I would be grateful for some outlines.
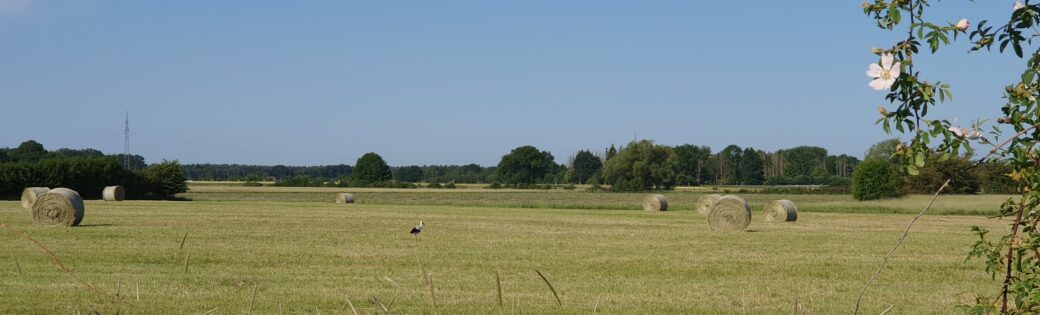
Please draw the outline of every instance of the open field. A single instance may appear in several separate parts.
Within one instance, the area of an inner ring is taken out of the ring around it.
[[[84,226],[70,229],[31,226],[29,212],[14,202],[0,202],[0,221],[24,230],[60,257],[64,264],[106,296],[90,292],[60,271],[40,249],[8,232],[0,232],[0,314],[86,313],[88,306],[109,314],[121,309],[121,314],[199,314],[218,308],[211,314],[245,314],[255,287],[254,313],[343,314],[347,297],[362,315],[379,311],[375,297],[397,314],[553,314],[618,313],[762,314],[791,313],[796,299],[809,314],[849,313],[857,293],[911,217],[905,214],[802,213],[797,223],[767,224],[756,211],[750,233],[713,233],[695,212],[606,211],[593,209],[510,208],[517,203],[534,202],[539,206],[564,205],[628,207],[629,198],[643,195],[564,192],[359,192],[360,205],[331,204],[331,195],[323,190],[247,192],[192,192],[193,202],[130,201],[117,203],[88,200]],[[925,216],[864,301],[866,314],[875,314],[892,304],[898,314],[938,314],[954,312],[955,305],[970,303],[975,293],[995,294],[996,284],[981,269],[978,261],[965,262],[972,224],[1000,230],[1008,223],[979,216]],[[941,198],[937,208],[957,214],[1001,199],[996,196]],[[803,208],[834,212],[853,203],[836,196],[792,196]],[[904,200],[880,202],[858,209],[903,209],[895,212],[914,212],[925,197],[910,197]],[[562,306],[557,306],[553,296],[534,270],[542,270],[559,292]],[[433,306],[420,273],[424,269],[432,275],[437,306]],[[429,228],[416,242],[406,231],[422,218]],[[690,193],[669,193],[669,199],[681,206],[698,195]],[[494,273],[501,273],[504,306],[497,305]],[[466,206],[449,206],[451,199],[465,199]],[[776,196],[747,195],[755,202]],[[119,288],[121,302],[112,298]],[[187,273],[184,260],[190,251]]]
[[[332,202],[336,192],[351,192],[358,195],[357,203],[396,205],[439,205],[467,207],[577,209],[639,210],[645,193],[599,193],[559,190],[479,189],[383,189],[361,188],[285,187],[198,186],[191,186],[191,190],[182,196],[199,201],[287,201]],[[789,199],[795,201],[800,211],[807,212],[874,213],[888,213],[907,214],[920,212],[926,205],[932,196],[912,195],[897,199],[862,202],[856,201],[847,195],[782,195],[757,194],[742,194],[757,211],[768,201],[776,199]],[[1001,195],[944,195],[929,213],[955,215],[996,215],[999,211],[999,205],[1011,196]],[[696,200],[704,193],[683,191],[661,193],[668,197],[670,210],[693,210]]]

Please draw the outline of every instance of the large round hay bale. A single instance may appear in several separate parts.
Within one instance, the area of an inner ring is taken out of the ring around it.
[[[114,186],[109,186],[105,187],[102,194],[103,196],[103,200],[108,201],[123,201],[125,198],[125,191],[123,187],[119,185]]]
[[[782,200],[775,200],[768,203],[764,206],[764,215],[765,221],[790,222],[797,220],[797,209],[795,204],[789,200],[784,199]]]
[[[23,190],[21,197],[21,204],[23,208],[28,209],[32,209],[33,204],[35,203],[39,196],[49,191],[50,189],[46,187],[28,187]]]
[[[84,205],[82,197],[76,192],[70,189],[64,188],[55,188],[41,195],[33,205],[33,223],[38,225],[55,226],[74,226],[79,225],[84,216]]]
[[[351,193],[338,193],[336,199],[336,203],[354,203],[355,201],[355,196]]]
[[[647,196],[643,200],[643,209],[647,211],[667,211],[668,207],[668,203],[665,196],[660,194],[652,194]]]
[[[721,198],[712,206],[709,214],[707,220],[712,230],[717,231],[743,231],[747,229],[750,224],[752,211],[745,200],[741,197],[730,195],[726,195]]]
[[[722,195],[716,194],[711,194],[709,195],[704,195],[699,198],[696,205],[697,212],[702,215],[707,215],[711,212],[711,207],[720,199],[722,198]]]

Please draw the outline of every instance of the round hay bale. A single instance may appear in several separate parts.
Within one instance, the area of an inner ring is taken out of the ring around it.
[[[652,194],[647,196],[643,200],[643,209],[647,211],[667,211],[668,207],[667,200],[665,196],[660,194]]]
[[[707,220],[712,230],[717,231],[743,231],[747,229],[750,224],[752,211],[745,200],[741,197],[730,195],[726,195],[721,198],[712,206],[709,214]]]
[[[21,204],[23,208],[28,209],[32,209],[33,204],[35,203],[39,196],[49,191],[50,189],[46,187],[28,187],[23,190],[21,197]]]
[[[336,199],[336,203],[354,203],[355,201],[355,196],[351,193],[338,193]]]
[[[768,203],[764,206],[764,211],[765,221],[770,222],[774,221],[781,222],[792,222],[797,220],[797,209],[795,204],[789,200],[784,199],[782,200],[775,200]]]
[[[697,202],[696,207],[698,213],[702,215],[707,215],[711,212],[711,207],[720,199],[722,198],[722,195],[716,194],[712,194],[706,195],[700,197]]]
[[[70,189],[64,188],[55,188],[39,196],[32,208],[33,212],[33,223],[37,225],[54,226],[74,226],[79,225],[84,216],[84,205],[82,197],[76,192]]]
[[[103,200],[108,201],[123,201],[125,198],[125,191],[123,187],[119,185],[114,186],[108,186],[103,189]]]

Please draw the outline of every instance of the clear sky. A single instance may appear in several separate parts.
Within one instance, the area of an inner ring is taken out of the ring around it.
[[[524,144],[551,151],[561,162],[581,148],[598,150],[639,137],[670,145],[687,143],[711,146],[716,152],[731,143],[771,151],[799,145],[820,145],[833,153],[861,156],[869,145],[887,137],[874,123],[884,95],[867,87],[866,65],[877,60],[868,50],[873,46],[887,46],[903,35],[878,30],[861,11],[859,0],[751,1],[211,1],[0,0],[0,147],[12,147],[29,138],[42,142],[48,148],[96,148],[108,153],[122,152],[124,111],[130,111],[132,152],[154,162],[171,158],[186,162],[305,165],[352,163],[365,152],[379,152],[391,165],[475,163],[492,166],[511,149]],[[951,82],[956,100],[938,110],[936,118],[959,117],[961,122],[998,116],[1003,86],[1018,76],[1025,61],[994,53],[968,53],[967,40],[938,55],[916,58],[927,78]],[[1006,19],[1011,12],[1011,0],[939,2],[945,9],[927,13],[940,21]]]

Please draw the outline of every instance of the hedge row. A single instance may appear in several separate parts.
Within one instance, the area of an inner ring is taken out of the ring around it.
[[[166,162],[155,165],[138,172],[131,172],[124,169],[118,159],[111,157],[83,157],[85,158],[53,159],[31,162],[5,163],[0,164],[0,198],[11,200],[18,199],[24,187],[66,187],[74,190],[87,199],[100,199],[104,186],[121,185],[126,189],[127,197],[132,199],[153,198],[168,198],[186,190],[183,174],[177,162]]]

